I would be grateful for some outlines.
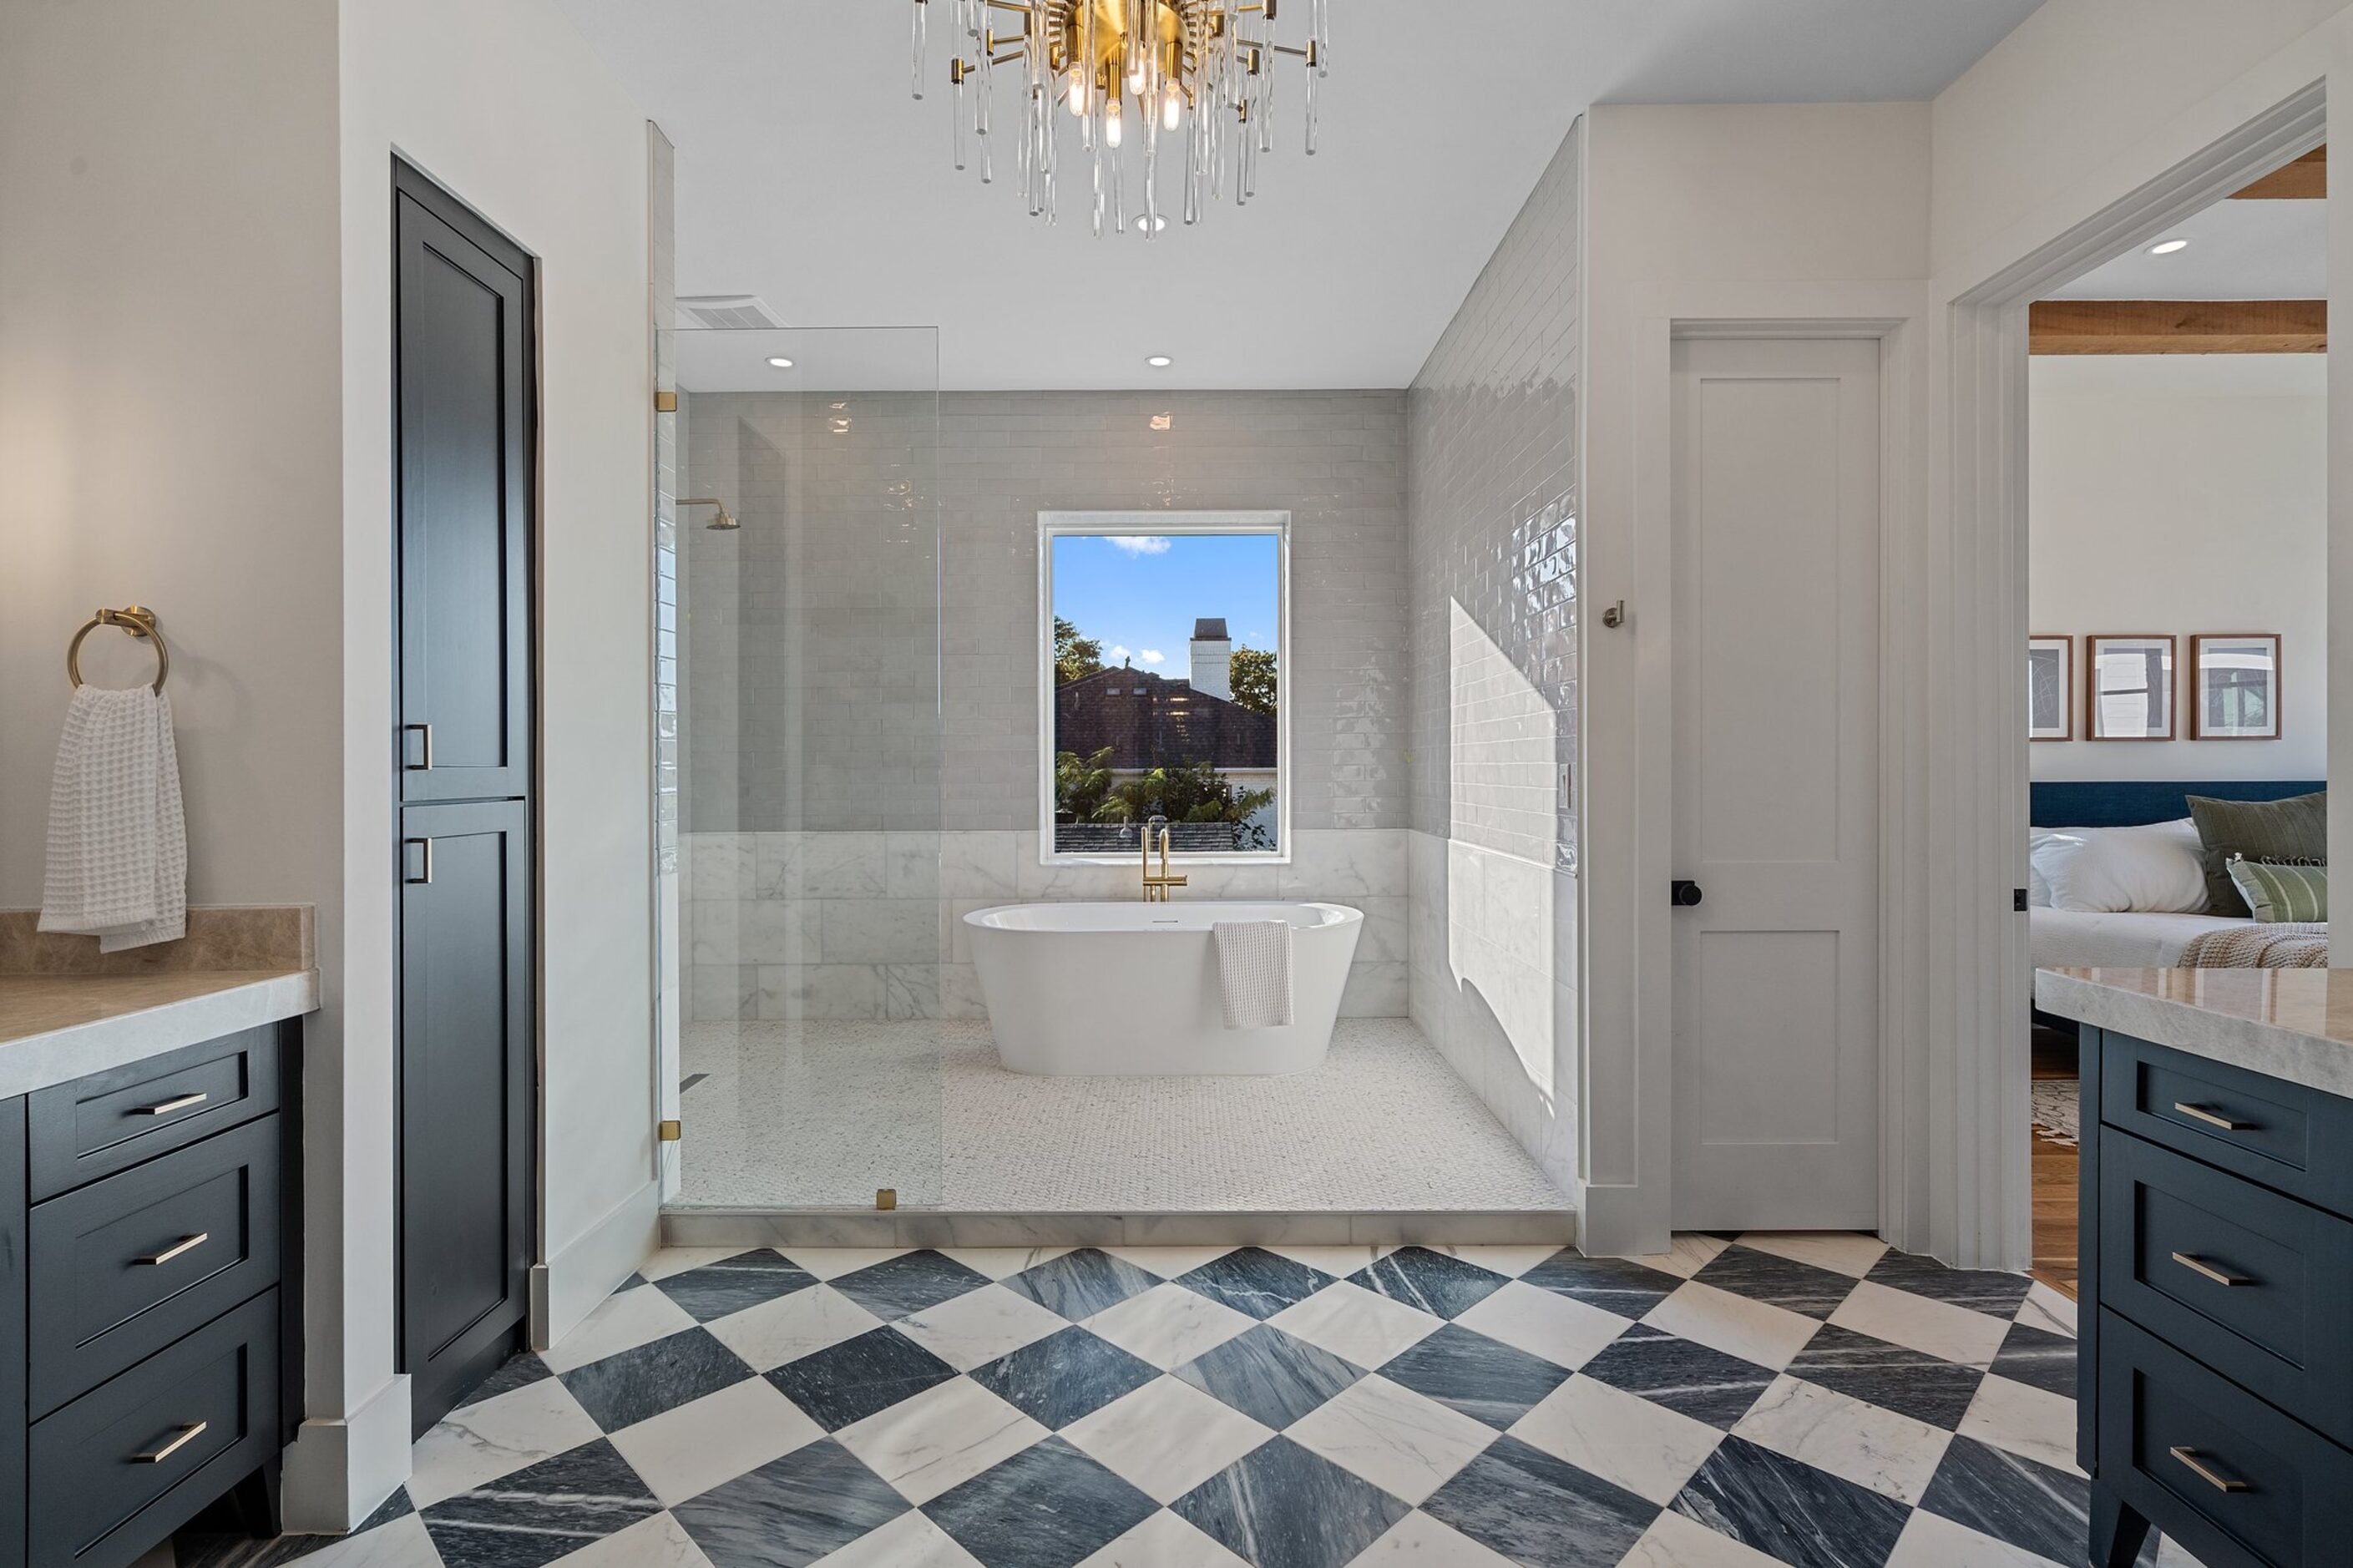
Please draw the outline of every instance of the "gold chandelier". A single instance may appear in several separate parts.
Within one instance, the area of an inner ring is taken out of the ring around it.
[[[1276,57],[1294,57],[1306,67],[1303,111],[1305,153],[1316,153],[1320,81],[1328,70],[1328,0],[1302,0],[1308,14],[1306,37],[1287,46],[1274,37],[1279,0],[913,0],[913,97],[923,100],[929,12],[945,6],[958,51],[950,60],[955,168],[967,168],[967,142],[976,149],[983,184],[996,181],[992,105],[1000,78],[1018,88],[1018,174],[1029,213],[1050,223],[1059,221],[1062,121],[1071,121],[1091,183],[1090,209],[1094,234],[1134,229],[1153,239],[1168,225],[1162,205],[1166,180],[1177,181],[1182,222],[1198,223],[1205,195],[1217,200],[1230,185],[1237,206],[1256,196],[1260,159],[1274,148]],[[1126,187],[1131,177],[1141,181],[1132,210]]]

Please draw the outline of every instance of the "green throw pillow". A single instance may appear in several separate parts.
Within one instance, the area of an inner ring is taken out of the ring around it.
[[[2227,865],[2232,880],[2259,922],[2319,922],[2327,921],[2327,868],[2272,864],[2234,858]]]
[[[2326,791],[2275,801],[2253,803],[2189,795],[2188,803],[2202,845],[2210,914],[2245,918],[2252,910],[2232,879],[2228,863],[2235,857],[2267,865],[2326,866],[2328,856]]]

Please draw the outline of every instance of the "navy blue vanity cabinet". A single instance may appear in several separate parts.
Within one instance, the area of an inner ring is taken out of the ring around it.
[[[2353,1101],[2114,1032],[2084,1028],[2079,1462],[2092,1478],[2091,1563],[2121,1568],[2134,1561],[2151,1525],[2180,1542],[2209,1568],[2294,1568],[2353,1563]]]
[[[201,1512],[215,1509],[253,1534],[276,1534],[279,1458],[299,1417],[298,1020],[186,1047],[0,1103],[0,1563],[53,1568],[116,1568],[132,1563]]]

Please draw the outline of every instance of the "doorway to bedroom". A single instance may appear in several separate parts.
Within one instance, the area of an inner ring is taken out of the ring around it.
[[[2032,966],[2155,968],[2327,965],[2326,148],[2316,149],[2032,304],[2028,384],[2030,955]],[[2037,1014],[2028,1028],[2034,1274],[2073,1297],[2077,1278],[2079,1101],[2074,1025]]]

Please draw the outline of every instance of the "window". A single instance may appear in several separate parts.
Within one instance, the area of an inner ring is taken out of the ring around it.
[[[1133,858],[1150,817],[1168,819],[1172,857],[1230,859],[1287,858],[1290,795],[1286,715],[1278,687],[1288,664],[1288,512],[1068,513],[1040,514],[1041,858],[1050,860]]]

